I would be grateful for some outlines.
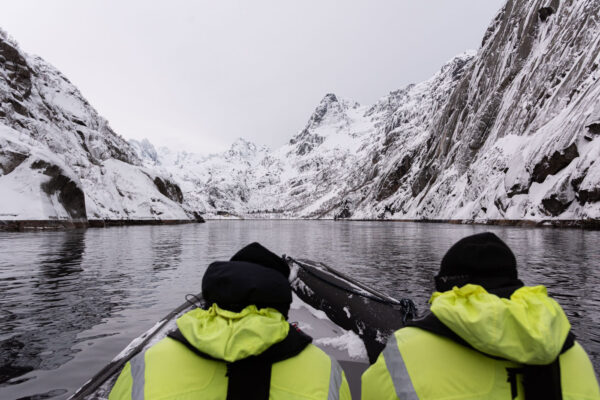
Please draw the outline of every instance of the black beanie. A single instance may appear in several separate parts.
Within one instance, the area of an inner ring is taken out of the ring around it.
[[[451,289],[455,286],[462,286],[468,283],[479,284],[487,290],[505,287],[519,287],[524,284],[518,279],[516,259],[513,253],[507,245],[493,233],[487,232],[466,237],[460,240],[450,248],[443,258],[439,273],[435,278],[436,290],[443,292]]]
[[[239,250],[231,259],[231,261],[243,261],[253,263],[278,271],[288,279],[290,274],[290,269],[287,263],[283,259],[283,258],[270,251],[260,244],[256,242],[254,242]]]
[[[213,262],[208,268],[202,280],[202,293],[204,300],[210,304],[215,303],[220,307],[229,311],[238,312],[250,305],[255,305],[259,308],[271,307],[279,311],[287,318],[292,298],[291,288],[288,280],[283,274],[273,269],[249,262],[235,261],[227,262]]]

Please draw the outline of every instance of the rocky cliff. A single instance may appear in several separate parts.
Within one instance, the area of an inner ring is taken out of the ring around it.
[[[107,123],[83,97],[74,85],[56,69],[38,57],[28,55],[5,33],[0,30],[0,220],[71,220],[84,221],[88,219],[191,219],[193,214],[185,208],[181,192],[168,175],[162,175],[153,169],[145,168],[128,142],[114,132]]]

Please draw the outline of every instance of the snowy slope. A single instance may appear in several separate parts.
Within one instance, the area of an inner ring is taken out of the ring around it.
[[[5,35],[0,35],[0,124],[5,126],[0,147],[0,188],[10,195],[0,203],[0,212],[15,218],[38,216],[75,218],[81,214],[76,187],[83,195],[87,218],[189,218],[196,210],[210,217],[279,218],[307,218],[512,220],[581,219],[600,218],[600,136],[600,2],[596,0],[508,0],[486,32],[479,50],[459,55],[444,65],[432,79],[391,92],[369,107],[327,93],[301,130],[279,149],[271,150],[239,138],[228,151],[220,154],[200,155],[154,148],[147,140],[126,142],[114,133],[64,77],[38,58],[26,55]],[[75,199],[66,207],[69,196],[54,193],[35,167],[33,154],[50,165],[46,175],[63,183]],[[42,187],[40,194],[23,195]]]
[[[600,116],[600,90],[598,65],[600,49],[600,2],[589,0],[547,1],[508,1],[486,33],[481,49],[468,65],[444,107],[430,116],[433,121],[427,132],[427,143],[416,150],[416,166],[404,181],[411,184],[411,192],[397,192],[384,203],[398,217],[408,217],[484,219],[596,218],[600,217],[598,199],[585,194],[596,192],[600,182],[594,178],[592,162],[600,143],[590,124]],[[383,204],[372,201],[360,210],[367,215],[370,207],[381,208]]]
[[[190,219],[191,212],[178,196],[169,176],[158,173],[155,169],[145,168],[127,141],[115,134],[73,85],[61,73],[38,57],[31,56],[21,51],[16,42],[0,30],[0,194],[0,219],[62,219],[83,220],[88,219]]]
[[[163,166],[195,201],[196,206],[209,213],[220,211],[251,216],[257,211],[275,211],[278,216],[297,218],[364,218],[485,220],[490,219],[583,219],[600,217],[600,166],[594,162],[600,154],[600,19],[600,3],[596,0],[509,0],[489,27],[477,52],[460,55],[449,62],[430,80],[392,92],[368,108],[328,93],[320,103],[304,128],[284,146],[271,152],[261,150],[235,160],[224,154],[206,158],[190,155],[168,155],[169,160],[177,159],[177,173],[171,162]],[[160,151],[158,157],[161,163],[165,153]]]

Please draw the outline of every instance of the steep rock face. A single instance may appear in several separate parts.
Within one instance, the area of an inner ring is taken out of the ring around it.
[[[411,201],[412,208],[406,212],[410,216],[476,218],[518,218],[539,217],[550,213],[555,216],[561,215],[555,207],[546,208],[542,199],[568,197],[571,186],[557,183],[572,170],[567,167],[596,144],[581,143],[587,121],[599,112],[597,100],[600,88],[597,69],[600,51],[598,14],[600,3],[593,1],[567,1],[553,2],[551,15],[540,12],[547,4],[542,1],[511,1],[506,4],[488,30],[482,48],[467,69],[448,103],[437,116],[430,132],[432,144],[427,153],[426,164],[435,166],[434,177],[439,171],[441,175],[422,188],[427,192]],[[587,217],[588,212],[574,206],[568,213],[568,217]],[[506,168],[516,169],[514,182],[501,183],[507,177]],[[495,207],[495,202],[512,194],[512,198],[501,208]],[[452,198],[460,199],[456,205],[447,207]],[[511,193],[504,192],[505,186],[516,187]],[[437,213],[444,204],[446,213]]]
[[[26,55],[6,33],[0,31],[0,190],[5,200],[4,206],[0,207],[0,219],[31,219],[140,218],[188,219],[194,217],[182,203],[182,196],[169,181],[169,176],[158,176],[156,170],[143,168],[141,161],[129,143],[115,133],[78,91],[61,73],[38,57]],[[16,199],[21,199],[23,193],[30,193],[29,209],[21,207]],[[167,189],[165,195],[154,182],[158,178]],[[122,181],[128,181],[126,191],[116,189]],[[39,172],[51,181],[36,178]],[[35,181],[37,186],[29,186]],[[14,198],[9,199],[9,191]]]
[[[600,3],[593,1],[565,1],[552,3],[553,13],[540,17],[539,10],[547,5],[541,1],[508,1],[487,31],[481,48],[473,59],[463,59],[460,65],[449,63],[454,72],[446,75],[452,89],[444,93],[443,86],[431,86],[424,92],[437,103],[417,100],[415,125],[403,127],[402,122],[410,123],[411,119],[389,118],[387,126],[373,135],[384,140],[372,148],[376,158],[381,159],[384,173],[375,191],[367,195],[354,212],[355,217],[372,217],[460,219],[576,218],[600,217],[597,205],[572,201],[575,196],[587,199],[588,187],[594,186],[585,171],[591,167],[591,156],[599,144],[591,132],[600,112],[598,74],[600,43],[598,14]],[[586,189],[573,189],[573,178],[582,182],[586,175]],[[413,95],[404,99],[404,105],[415,99]],[[361,170],[350,172],[349,176],[361,174]],[[399,104],[396,114],[405,106]],[[415,136],[415,127],[422,132]]]

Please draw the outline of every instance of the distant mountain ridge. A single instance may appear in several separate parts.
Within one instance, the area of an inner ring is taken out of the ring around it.
[[[85,215],[96,218],[194,218],[196,211],[210,217],[283,218],[424,219],[477,221],[496,220],[583,220],[600,218],[600,139],[600,19],[600,2],[593,0],[508,0],[490,25],[477,52],[461,54],[448,62],[429,80],[394,91],[369,107],[330,93],[324,96],[303,128],[282,147],[272,150],[239,138],[227,152],[205,156],[154,147],[148,140],[126,142],[113,132],[65,78],[41,60],[24,54],[3,35],[0,56],[10,60],[0,71],[2,105],[0,121],[0,186],[19,192],[17,182],[26,181],[29,189],[48,184],[33,165],[39,158],[59,167],[74,193],[80,188],[85,200]],[[73,215],[59,207],[60,199],[50,190],[45,203],[54,204],[55,215]],[[7,209],[0,198],[0,214]]]

